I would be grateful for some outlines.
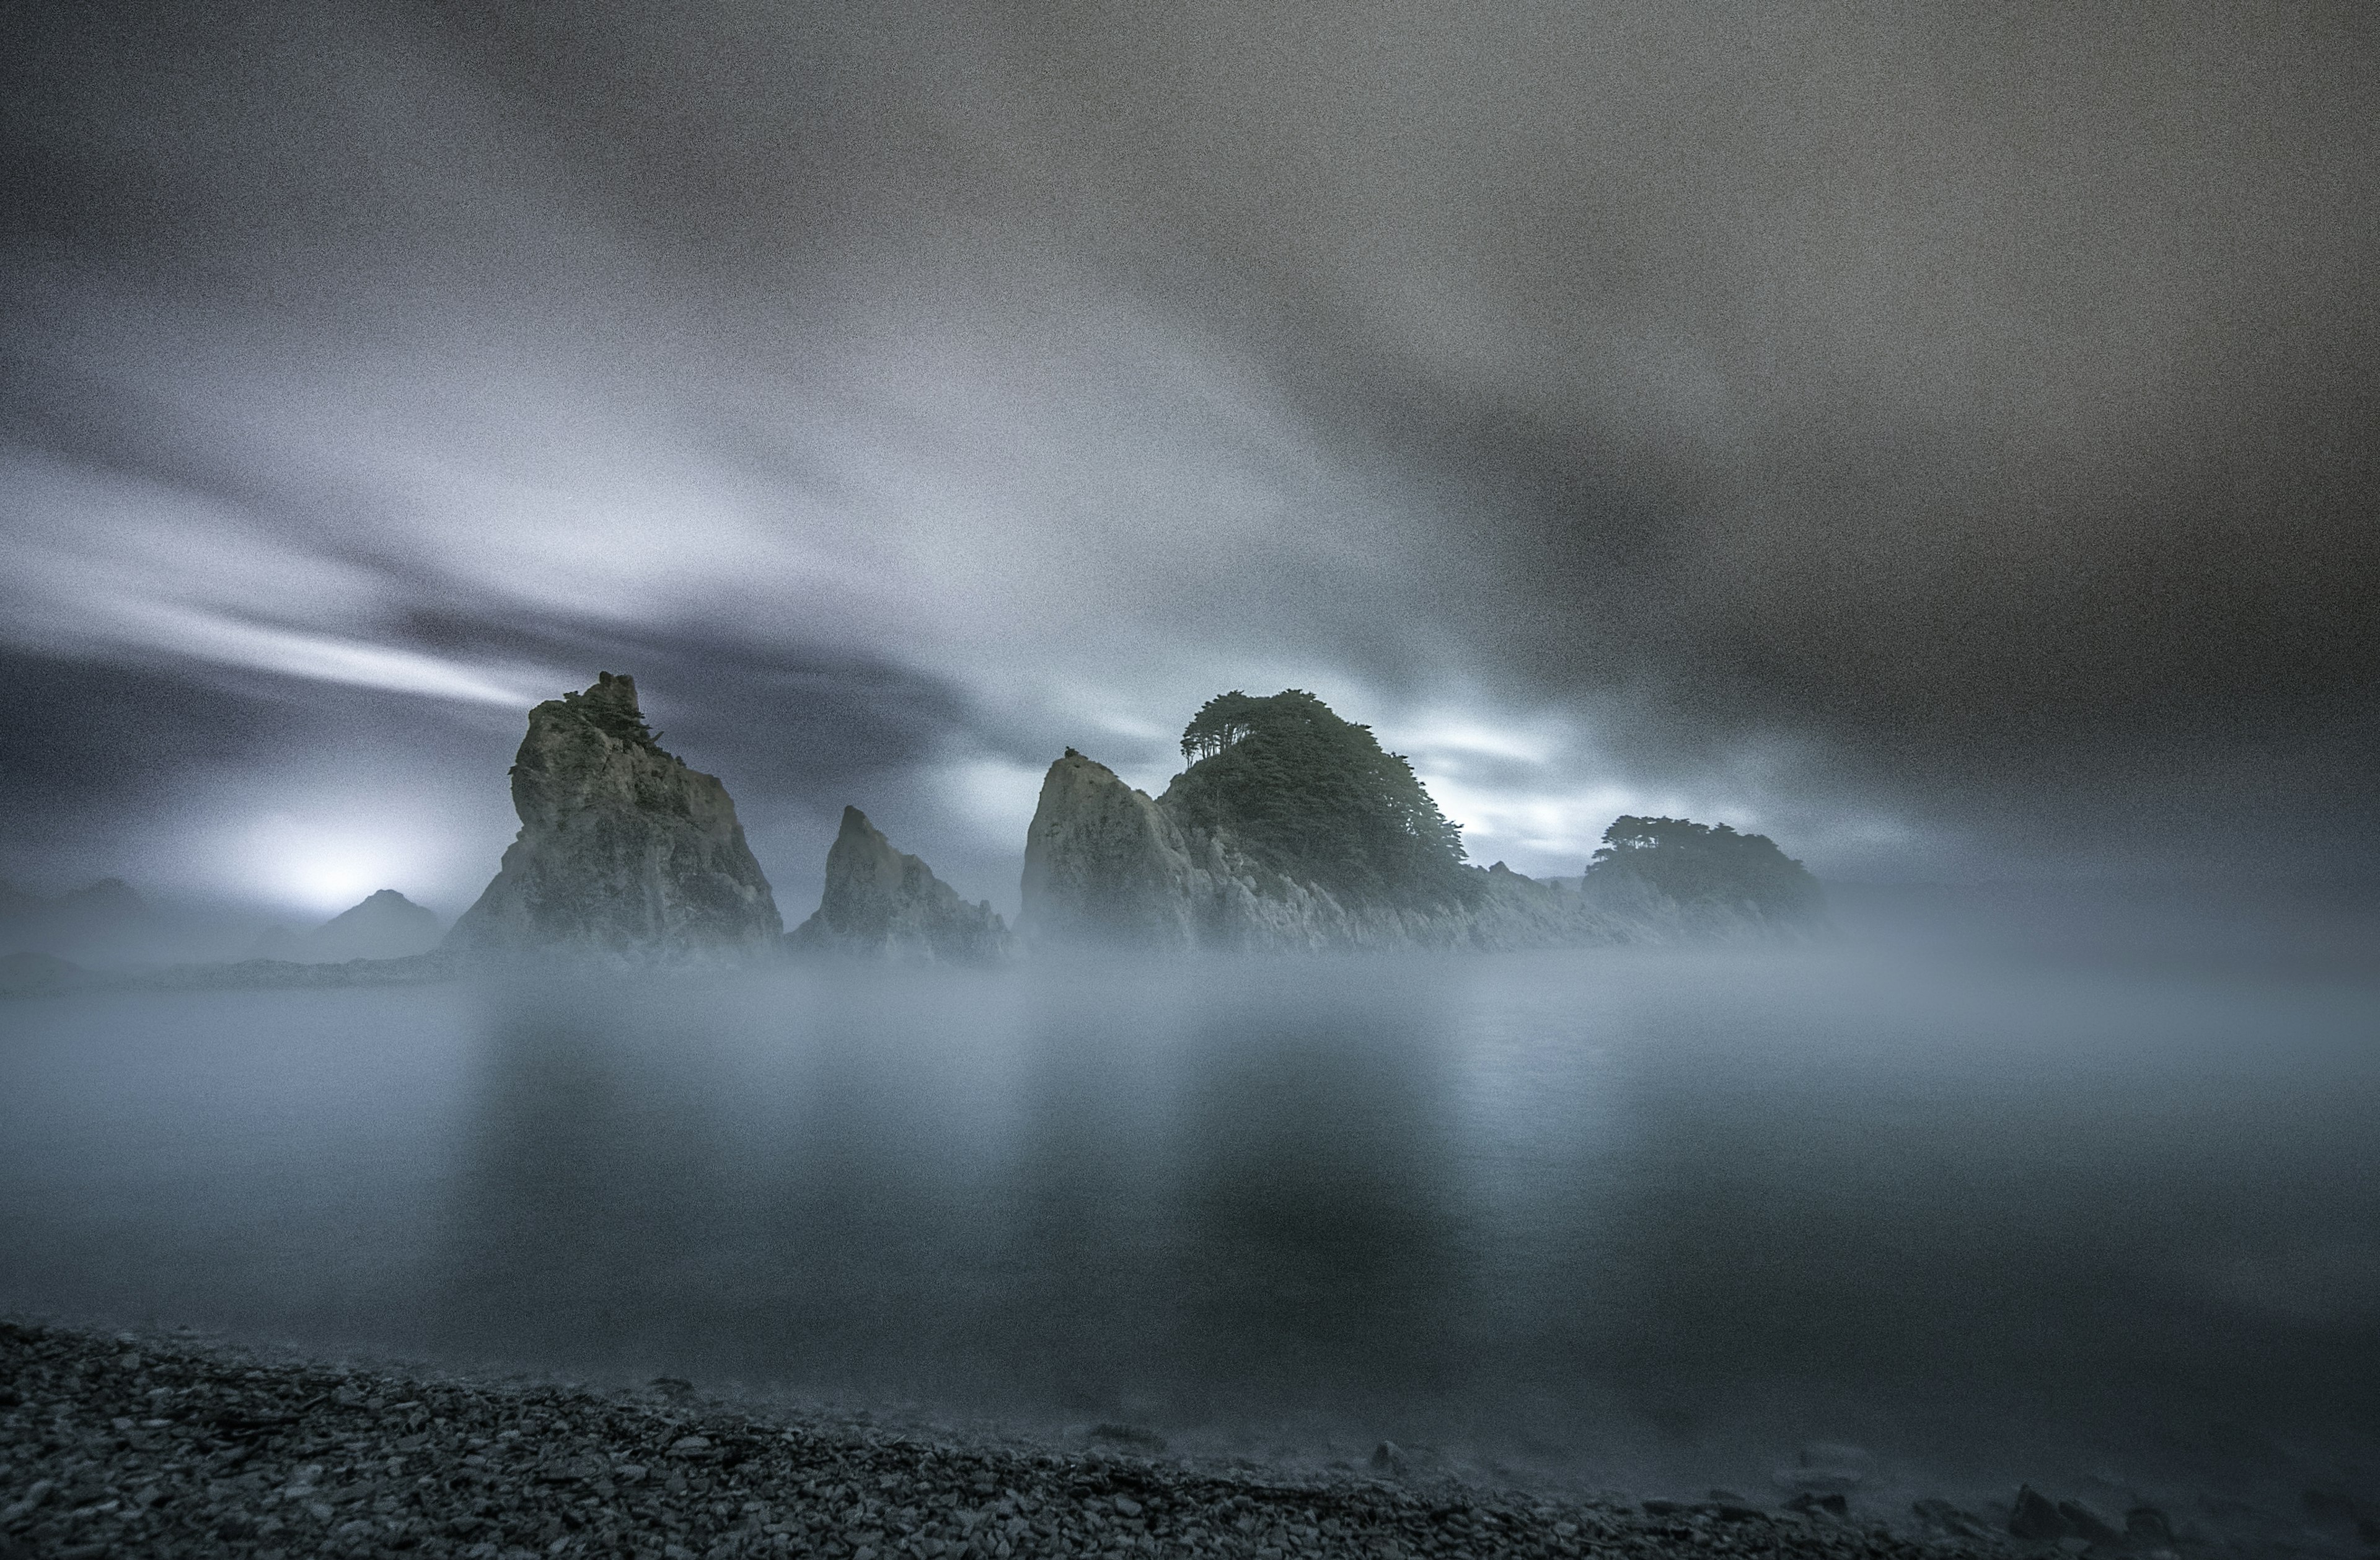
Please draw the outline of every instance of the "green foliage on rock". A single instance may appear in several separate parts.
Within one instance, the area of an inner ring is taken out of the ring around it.
[[[561,701],[599,730],[627,744],[657,749],[657,738],[642,716],[632,676],[601,672],[597,684],[583,692],[574,691],[564,694]]]
[[[1766,835],[1739,833],[1727,824],[1707,825],[1682,819],[1622,815],[1608,830],[1587,870],[1588,891],[1628,877],[1685,906],[1748,908],[1770,918],[1790,919],[1815,914],[1822,907],[1822,894],[1816,880]]]
[[[1476,895],[1475,874],[1464,869],[1460,826],[1445,819],[1403,757],[1384,751],[1367,726],[1344,721],[1311,692],[1291,689],[1262,699],[1235,690],[1209,701],[1183,732],[1182,751],[1193,763],[1169,787],[1163,805],[1188,827],[1227,831],[1251,856],[1288,876],[1322,886],[1347,901],[1427,904],[1463,901]]]

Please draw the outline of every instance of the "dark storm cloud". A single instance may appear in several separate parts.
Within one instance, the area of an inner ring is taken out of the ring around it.
[[[69,853],[128,811],[144,810],[167,795],[188,770],[248,765],[291,735],[282,708],[188,679],[115,666],[0,652],[0,677],[11,690],[9,757],[1,800],[12,821],[10,847],[27,853],[10,865],[22,869],[55,852]]]
[[[2380,317],[2368,271],[2380,226],[2373,22],[2354,9],[2173,7],[1989,13],[1560,6],[1476,15],[1407,7],[1086,31],[1074,54],[1122,72],[1108,94],[1144,185],[1326,322],[1283,347],[1326,359],[1305,394],[1318,419],[1352,397],[1411,455],[1417,480],[1469,481],[1507,588],[1460,603],[1468,636],[1554,697],[1593,689],[1621,746],[1705,763],[1763,736],[1791,740],[1847,788],[1998,824],[2083,803],[2092,827],[2145,803],[2167,829],[2207,802],[2291,799],[2317,813],[2368,798],[2380,415],[2374,394]],[[2179,781],[2194,795],[2179,810],[2147,795]]]
[[[895,837],[994,893],[1040,757],[1070,741],[1159,781],[1179,721],[1220,687],[1315,686],[1415,756],[1488,856],[1567,871],[1621,805],[1726,810],[1838,869],[2099,856],[2158,869],[2214,850],[2367,851],[2374,565],[2375,46],[2357,7],[1831,8],[1206,5],[1166,6],[78,7],[37,19],[6,81],[11,158],[0,488],[11,540],[8,639],[52,659],[270,676],[327,708],[427,697],[475,731],[603,667],[633,671],[691,758],[796,835],[848,799],[895,812]],[[230,783],[263,768],[210,750]]]

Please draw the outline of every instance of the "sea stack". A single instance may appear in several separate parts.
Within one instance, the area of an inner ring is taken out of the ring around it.
[[[917,857],[899,852],[857,808],[847,806],[827,859],[825,886],[820,908],[790,936],[795,949],[907,962],[989,962],[1013,952],[1012,934],[989,902],[970,905]]]
[[[1468,901],[1423,900],[1402,903],[1354,898],[1258,859],[1230,829],[1182,823],[1173,790],[1155,799],[1127,785],[1109,768],[1071,750],[1049,770],[1027,836],[1019,935],[1032,949],[1094,948],[1169,954],[1559,947],[1630,940],[1627,929],[1589,907],[1577,894],[1559,892],[1503,869],[1465,869]]]
[[[1069,748],[1048,770],[1027,835],[1022,882],[1021,929],[1036,944],[1104,945],[1173,952],[1197,946],[1197,906],[1208,885],[1195,868],[1181,831],[1148,795],[1132,787],[1107,767]]]
[[[1404,759],[1383,750],[1368,728],[1342,720],[1314,695],[1292,689],[1261,700],[1235,691],[1208,701],[1184,732],[1181,748],[1189,766],[1156,798],[1132,787],[1109,768],[1070,749],[1048,771],[1027,834],[1019,934],[1029,946],[1122,947],[1165,954],[1549,948],[1637,940],[1647,927],[1497,865],[1488,871],[1463,865],[1459,828],[1445,820]]]
[[[748,847],[725,786],[661,749],[641,716],[633,678],[604,672],[591,688],[536,706],[510,774],[514,804],[522,826],[492,883],[449,932],[444,946],[467,953],[593,957],[622,962],[671,964],[733,960],[765,954],[781,945],[782,922],[768,883]]]

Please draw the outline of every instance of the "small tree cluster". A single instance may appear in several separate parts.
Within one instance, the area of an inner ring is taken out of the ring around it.
[[[1184,761],[1192,763],[1216,756],[1254,732],[1257,707],[1268,702],[1235,690],[1209,699],[1185,728],[1180,745]]]
[[[658,745],[658,734],[652,732],[642,715],[634,692],[632,678],[601,673],[596,685],[584,692],[567,692],[562,701],[603,733],[625,742],[650,747]]]

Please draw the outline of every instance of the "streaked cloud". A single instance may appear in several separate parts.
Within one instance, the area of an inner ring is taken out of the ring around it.
[[[33,663],[210,677],[238,700],[311,701],[333,726],[390,692],[467,729],[610,669],[638,672],[698,763],[738,776],[772,871],[798,878],[842,802],[893,798],[909,848],[1001,878],[1024,774],[1071,742],[1160,788],[1181,722],[1216,691],[1308,687],[1413,757],[1483,852],[1567,871],[1615,807],[1730,816],[1806,853],[1930,871],[1984,849],[2192,864],[2226,796],[2265,798],[2224,850],[2330,859],[2342,828],[2370,847],[2374,626],[2372,218],[2380,209],[2380,64],[2349,22],[2266,6],[2116,6],[2008,25],[1966,15],[1578,6],[1460,14],[1389,2],[1321,16],[1208,6],[1081,18],[960,6],[396,9],[253,0],[225,18],[168,6],[55,17],[0,67],[0,108],[25,177],[0,252],[11,295],[0,410],[0,642]],[[272,808],[273,758],[214,755]]]

